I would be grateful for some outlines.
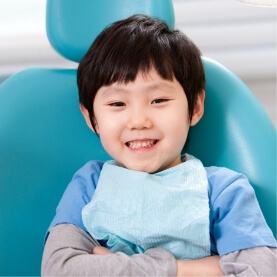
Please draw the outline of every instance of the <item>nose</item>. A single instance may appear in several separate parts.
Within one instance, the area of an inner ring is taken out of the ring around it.
[[[151,119],[149,115],[146,110],[147,109],[137,109],[139,110],[134,110],[130,111],[128,121],[127,127],[131,130],[138,129],[138,130],[143,129],[147,129],[151,128],[153,124]]]

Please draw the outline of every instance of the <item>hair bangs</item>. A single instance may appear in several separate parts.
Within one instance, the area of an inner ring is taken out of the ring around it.
[[[172,56],[163,49],[159,44],[155,45],[147,45],[146,49],[141,48],[135,44],[130,47],[123,50],[117,51],[113,49],[107,58],[107,63],[102,65],[99,69],[99,83],[98,87],[107,86],[113,83],[122,83],[126,84],[135,80],[136,77],[139,72],[146,76],[150,70],[154,69],[159,75],[162,79],[172,80],[174,76],[174,70],[173,66],[174,62]]]

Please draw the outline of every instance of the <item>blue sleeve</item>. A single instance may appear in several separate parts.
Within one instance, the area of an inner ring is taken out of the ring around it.
[[[219,253],[220,256],[239,250],[247,249],[261,246],[276,247],[276,241],[272,233],[265,220],[256,198],[254,190],[245,176],[225,168],[220,168],[212,167],[206,169],[208,177],[209,185],[210,213],[210,227],[212,246],[212,251]]]
[[[86,229],[82,221],[82,217],[81,213],[83,208],[91,199],[94,193],[99,177],[103,164],[102,162],[90,161],[74,174],[71,182],[70,182],[63,195],[56,210],[56,214],[49,227],[53,227],[59,224],[66,223],[73,224],[81,228],[86,231]]]

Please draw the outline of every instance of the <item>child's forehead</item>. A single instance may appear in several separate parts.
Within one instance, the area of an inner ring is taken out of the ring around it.
[[[119,80],[114,82],[109,85],[108,86],[108,87],[112,87],[116,89],[119,88],[123,88],[129,86],[143,84],[148,84],[149,86],[153,85],[154,86],[158,86],[162,84],[166,86],[173,86],[176,81],[174,74],[171,79],[165,78],[164,78],[159,74],[155,68],[152,68],[146,71],[140,70],[139,70],[136,75],[134,79],[135,80],[124,81],[126,80]]]
[[[128,90],[139,86],[143,86],[148,88],[149,89],[153,89],[160,88],[169,89],[174,88],[175,85],[177,81],[174,77],[172,80],[170,80],[162,78],[156,71],[155,73],[151,72],[147,73],[139,72],[133,81],[124,82],[122,81],[118,81],[111,84],[107,86],[103,86],[103,91],[110,90],[117,91]]]

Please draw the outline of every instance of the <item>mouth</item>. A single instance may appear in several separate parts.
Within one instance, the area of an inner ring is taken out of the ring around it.
[[[138,140],[130,141],[124,144],[131,149],[137,150],[138,149],[145,149],[153,147],[158,141],[159,140],[148,139],[144,140]]]

